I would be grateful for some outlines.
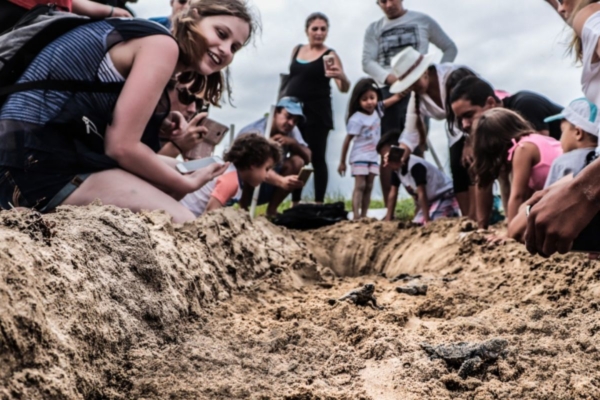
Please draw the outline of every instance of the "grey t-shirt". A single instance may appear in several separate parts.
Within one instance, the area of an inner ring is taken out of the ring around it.
[[[576,175],[584,169],[588,161],[588,155],[593,152],[595,152],[595,148],[583,148],[581,149],[577,149],[563,154],[555,159],[552,164],[546,180],[545,187],[546,188],[562,178],[570,174]]]
[[[426,14],[409,10],[401,17],[391,20],[385,17],[373,23],[367,28],[364,39],[362,64],[364,71],[381,85],[385,85],[385,80],[391,71],[391,59],[406,47],[411,46],[424,55],[428,52],[429,43],[433,44],[443,52],[442,63],[453,62],[457,55],[457,48],[455,44],[439,25],[436,21]]]

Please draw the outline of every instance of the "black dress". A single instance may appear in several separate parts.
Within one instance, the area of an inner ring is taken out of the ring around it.
[[[315,195],[315,201],[323,202],[325,196],[328,180],[328,173],[326,161],[326,150],[329,131],[333,129],[333,115],[331,101],[331,95],[330,78],[325,77],[325,70],[323,56],[330,54],[334,50],[328,49],[319,58],[311,62],[300,62],[296,59],[302,45],[298,45],[294,53],[290,68],[290,75],[286,95],[299,98],[303,103],[303,110],[307,120],[299,124],[299,128],[312,153],[311,161],[314,169]],[[301,196],[301,190],[293,192],[293,201],[299,201]]]

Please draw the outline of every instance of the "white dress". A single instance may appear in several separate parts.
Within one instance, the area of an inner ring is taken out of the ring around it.
[[[581,79],[582,89],[587,99],[597,105],[600,105],[600,62],[592,62],[600,39],[600,12],[596,12],[588,18],[584,25],[582,32],[583,62],[583,70]]]

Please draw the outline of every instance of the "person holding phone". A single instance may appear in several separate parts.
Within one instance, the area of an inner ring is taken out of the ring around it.
[[[303,187],[304,183],[297,177],[304,166],[311,162],[311,151],[297,127],[298,121],[305,119],[301,103],[297,98],[289,97],[284,97],[277,103],[274,115],[262,118],[240,130],[237,137],[253,133],[257,133],[266,137],[279,144],[283,149],[284,154],[287,155],[282,162],[269,171],[265,184],[261,185],[257,205],[268,204],[266,216],[275,216],[279,206],[292,191]],[[252,202],[253,188],[245,185],[239,205],[246,210]],[[268,125],[268,118],[272,118],[271,131],[266,133]]]
[[[79,81],[112,83],[118,90],[112,93],[43,91],[29,90],[10,95],[0,110],[0,176],[11,178],[0,180],[0,206],[4,209],[22,206],[47,213],[60,205],[87,205],[98,199],[103,203],[129,209],[135,212],[143,210],[165,210],[177,224],[193,220],[196,216],[178,202],[181,198],[223,173],[228,166],[216,164],[183,176],[176,170],[174,160],[157,155],[160,135],[168,138],[185,128],[185,120],[181,118],[166,118],[170,112],[166,86],[173,75],[180,73],[180,81],[212,104],[219,104],[225,79],[221,71],[232,63],[235,55],[251,38],[255,25],[254,18],[243,0],[196,0],[174,20],[173,35],[160,25],[146,20],[114,18],[90,23],[69,31],[45,47],[17,81],[23,83],[58,76]]]
[[[389,153],[384,156],[384,161],[394,172],[392,176],[392,187],[399,187],[400,183],[415,200],[417,211],[412,222],[423,226],[436,219],[456,217],[460,217],[460,209],[454,193],[452,180],[434,165],[422,158],[411,154],[406,162],[402,163],[404,148],[392,146]],[[395,203],[388,199],[387,212],[384,220],[389,221],[393,219],[395,211]]]
[[[312,163],[314,170],[314,194],[316,203],[323,203],[325,197],[328,181],[328,171],[326,161],[326,151],[329,132],[334,128],[331,95],[330,82],[333,78],[340,92],[345,93],[350,89],[350,82],[344,72],[340,58],[334,50],[326,46],[325,42],[329,31],[329,20],[326,15],[317,12],[312,14],[307,18],[305,26],[309,44],[296,46],[293,50],[288,83],[284,95],[298,98],[303,104],[303,110],[307,120],[299,122],[298,126],[304,140],[308,145],[312,154]],[[296,203],[301,200],[302,189],[293,192],[292,200]]]

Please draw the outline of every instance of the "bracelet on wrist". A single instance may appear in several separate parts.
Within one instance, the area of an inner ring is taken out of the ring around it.
[[[107,18],[109,18],[113,16],[114,10],[114,6],[111,6],[110,13],[109,13]]]

